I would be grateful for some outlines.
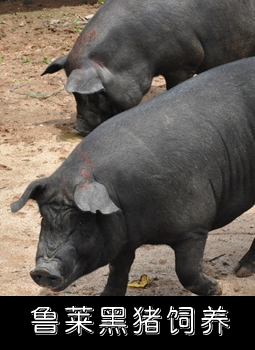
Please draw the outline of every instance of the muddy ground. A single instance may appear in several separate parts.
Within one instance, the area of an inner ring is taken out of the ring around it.
[[[40,218],[36,204],[31,201],[18,213],[12,215],[9,205],[18,198],[29,183],[35,179],[50,175],[64,160],[80,140],[72,128],[75,123],[75,103],[73,97],[64,91],[65,78],[64,71],[54,75],[40,76],[49,61],[68,53],[86,22],[86,17],[96,12],[100,5],[85,5],[79,0],[66,1],[50,0],[18,0],[0,2],[0,182],[0,296],[13,295],[31,296],[44,295],[98,295],[106,282],[108,271],[107,267],[102,268],[87,276],[81,278],[61,293],[53,293],[37,286],[29,276],[29,271],[34,268],[34,261],[40,226]],[[247,251],[254,237],[255,229],[254,217],[255,211],[252,209],[226,227],[211,233],[207,243],[204,259],[204,269],[209,275],[218,279],[222,286],[224,295],[255,295],[255,276],[242,279],[235,277],[233,270],[240,259]],[[128,288],[127,295],[143,295],[158,296],[168,295],[177,296],[192,295],[180,285],[174,270],[174,255],[172,250],[165,246],[143,246],[137,250],[137,255],[130,274],[130,280],[138,280],[143,273],[149,276],[152,282],[144,289]],[[164,82],[160,77],[153,81],[153,87],[145,99],[150,98],[165,90]]]

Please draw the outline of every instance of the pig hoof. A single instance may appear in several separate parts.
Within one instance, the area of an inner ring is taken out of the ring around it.
[[[223,295],[222,294],[222,288],[218,283],[216,284],[212,287],[208,289],[208,290],[204,295],[203,293],[199,295],[215,296]]]
[[[116,288],[106,287],[100,295],[101,296],[125,296],[126,290],[126,288]]]
[[[103,291],[100,295],[101,296],[124,296],[125,294],[112,291],[112,292]]]
[[[223,289],[222,291],[222,287],[218,284],[217,283],[217,288],[215,294],[212,294],[216,296],[222,295]]]
[[[193,293],[202,296],[214,296],[221,295],[222,293],[222,289],[221,287],[216,280],[213,280],[211,279],[207,281],[210,282],[205,284],[199,285],[194,285],[188,288],[185,289],[187,289]]]
[[[88,130],[80,129],[77,125],[73,127],[76,131],[78,131],[82,136],[86,136],[92,131]]]
[[[255,266],[253,264],[249,265],[243,266],[241,262],[240,261],[235,270],[235,273],[237,277],[247,277],[252,276],[255,272]]]

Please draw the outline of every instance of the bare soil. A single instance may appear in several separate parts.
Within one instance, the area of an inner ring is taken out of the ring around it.
[[[1,103],[0,118],[0,296],[13,295],[29,296],[46,295],[98,295],[103,288],[107,278],[108,268],[104,267],[87,276],[81,278],[61,293],[54,293],[36,285],[29,276],[29,271],[34,268],[34,262],[40,227],[40,218],[36,204],[31,201],[18,213],[12,215],[9,205],[19,198],[28,184],[35,179],[50,175],[65,159],[81,139],[72,129],[75,123],[75,100],[64,89],[66,79],[63,72],[42,77],[40,75],[46,67],[47,62],[68,53],[86,22],[86,17],[96,12],[100,5],[86,5],[80,0],[19,0],[0,2],[0,99]],[[233,272],[237,263],[250,247],[255,232],[253,208],[225,228],[212,232],[209,236],[204,257],[204,270],[211,276],[219,280],[223,289],[223,295],[255,295],[255,276],[244,278],[237,278]],[[173,251],[167,246],[146,246],[137,249],[137,255],[130,274],[130,280],[138,280],[143,273],[150,278],[151,282],[145,289],[128,288],[127,295],[148,295],[152,296],[175,295],[192,295],[182,287],[177,278],[175,272]],[[165,90],[164,81],[161,77],[154,79],[152,88],[144,99],[149,99]]]

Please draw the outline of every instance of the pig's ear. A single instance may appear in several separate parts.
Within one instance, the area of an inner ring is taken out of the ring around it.
[[[90,212],[95,213],[99,211],[103,214],[110,214],[116,212],[120,210],[113,202],[110,198],[108,193],[104,185],[103,185],[98,182],[94,181],[87,184],[82,184],[77,186],[74,195],[74,200],[76,204],[79,209],[85,212]]]
[[[63,56],[57,59],[50,64],[48,66],[44,72],[40,75],[42,76],[46,74],[51,74],[56,72],[64,68],[67,60],[68,55],[64,56]]]
[[[66,91],[69,93],[89,94],[93,94],[97,92],[104,91],[105,89],[104,87],[101,79],[96,68],[92,66],[86,69],[84,68],[73,70],[69,76],[67,82],[66,87]]]
[[[17,201],[12,204],[11,205],[11,211],[14,213],[20,210],[26,203],[29,199],[34,199],[35,195],[36,192],[44,187],[45,187],[46,183],[45,179],[39,179],[41,180],[36,180],[31,183],[27,188],[23,194],[18,201]]]

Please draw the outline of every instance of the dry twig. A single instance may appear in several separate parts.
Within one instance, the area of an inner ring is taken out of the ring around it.
[[[64,90],[64,88],[60,88],[55,91],[51,94],[35,93],[27,93],[19,92],[15,91],[23,87],[29,85],[27,84],[23,84],[9,90],[10,92],[15,93],[20,95],[24,95],[30,97],[40,99],[46,99],[53,96],[57,95],[60,92]]]

